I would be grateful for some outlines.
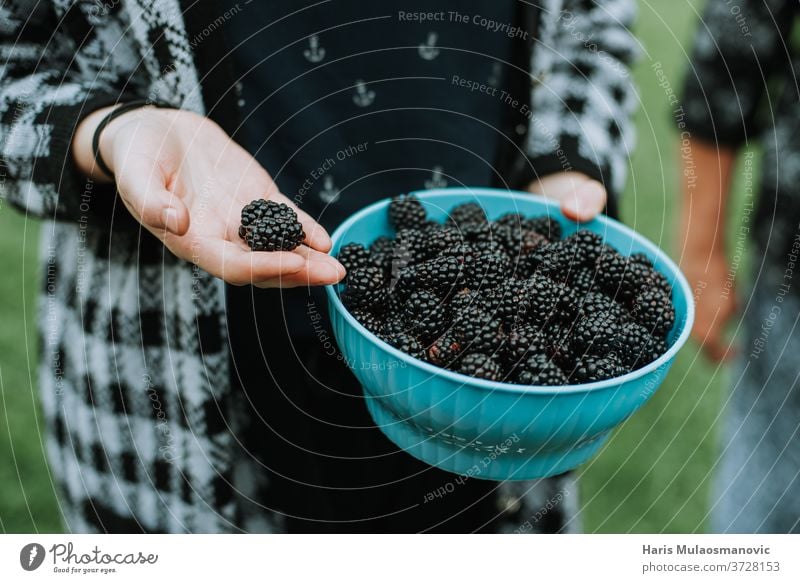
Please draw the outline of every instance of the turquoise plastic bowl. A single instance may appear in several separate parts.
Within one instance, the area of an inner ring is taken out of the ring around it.
[[[642,406],[657,390],[692,328],[694,309],[690,288],[676,265],[655,245],[617,221],[602,216],[579,227],[594,231],[625,255],[643,251],[672,284],[677,320],[668,337],[669,350],[649,365],[616,379],[562,387],[526,386],[487,381],[445,370],[407,355],[373,335],[346,310],[339,298],[340,286],[328,286],[327,291],[333,331],[342,354],[363,386],[367,406],[377,426],[398,446],[420,460],[444,470],[480,479],[503,480],[535,479],[562,473],[584,463],[600,450],[612,430]],[[559,221],[566,236],[579,226],[562,216],[557,205],[536,195],[483,188],[451,188],[416,192],[431,218],[441,222],[452,207],[465,202],[478,202],[492,220],[512,210],[527,216],[549,215]],[[380,236],[394,234],[387,220],[388,199],[368,206],[348,219],[333,234],[333,254],[343,245],[354,241],[367,245]]]

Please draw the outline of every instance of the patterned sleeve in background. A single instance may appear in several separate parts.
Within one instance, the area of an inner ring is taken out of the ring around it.
[[[32,0],[16,0],[0,4],[0,120],[0,170],[9,180],[0,182],[0,195],[25,212],[41,218],[53,218],[75,222],[80,214],[81,195],[89,191],[85,177],[81,176],[72,162],[69,150],[74,130],[83,118],[94,110],[133,97],[133,88],[125,85],[137,61],[123,34],[125,24],[106,13],[102,14],[104,26],[101,36],[76,5],[67,10],[63,18],[57,18],[51,3]],[[106,195],[108,188],[92,185],[94,200],[86,212],[106,216],[115,197]],[[109,224],[109,220],[96,220],[94,225]],[[73,39],[83,39],[78,46]]]
[[[720,1],[709,1],[699,23],[685,84],[683,97],[686,123],[689,130],[699,138],[736,147],[759,133],[759,109],[776,67],[782,66],[789,61],[789,49],[784,42],[793,23],[798,4],[796,0],[740,0],[730,2]]]
[[[550,0],[542,3],[541,31],[534,43],[532,73],[536,80],[532,94],[532,113],[527,149],[538,176],[565,170],[580,171],[604,183],[612,200],[622,191],[627,173],[628,156],[634,145],[634,131],[632,115],[638,100],[629,68],[638,54],[638,45],[630,29],[636,13],[634,0],[612,0],[597,2],[590,0]]]

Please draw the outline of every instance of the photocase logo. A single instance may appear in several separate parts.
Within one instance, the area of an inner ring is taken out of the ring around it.
[[[40,567],[45,558],[46,552],[43,546],[37,543],[29,543],[23,547],[20,553],[20,563],[23,569],[27,571],[33,571]]]

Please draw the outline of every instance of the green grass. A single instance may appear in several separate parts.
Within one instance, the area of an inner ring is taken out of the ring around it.
[[[709,483],[716,459],[715,437],[723,398],[724,374],[701,359],[693,345],[683,351],[661,389],[648,404],[615,433],[603,453],[581,471],[584,529],[588,532],[691,532],[705,529]],[[15,213],[6,206],[0,208],[0,269],[5,275],[0,282],[0,461],[0,532],[57,531],[62,527],[40,440],[41,419],[36,398],[34,316],[38,266],[36,255],[38,224]],[[673,89],[678,93],[695,18],[690,4],[642,1],[637,29],[646,53],[634,71],[643,106],[638,116],[638,147],[633,157],[631,177],[622,208],[624,221],[672,252],[675,208],[678,202],[677,144],[667,96],[651,66],[657,60]]]

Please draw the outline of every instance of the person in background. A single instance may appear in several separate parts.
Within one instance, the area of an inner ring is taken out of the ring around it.
[[[100,4],[20,1],[4,6],[0,31],[4,59],[0,80],[2,195],[26,214],[44,219],[41,248],[45,275],[40,307],[41,361],[40,380],[51,469],[61,489],[61,505],[68,530],[114,532],[376,532],[553,532],[577,530],[577,494],[572,475],[516,484],[471,480],[426,504],[426,495],[447,486],[456,477],[420,463],[388,442],[370,420],[354,375],[320,341],[320,329],[330,337],[319,286],[341,280],[345,271],[331,256],[328,232],[356,210],[391,194],[448,185],[491,186],[527,189],[560,200],[565,214],[580,221],[614,208],[626,175],[635,95],[627,69],[637,47],[628,29],[635,14],[631,0],[482,3],[478,14],[455,2],[190,2],[163,0]],[[306,233],[305,245],[290,253],[250,253],[237,236],[241,207],[262,196],[297,208]]]
[[[797,81],[800,68],[800,52],[790,37],[800,12],[799,3],[787,0],[743,0],[736,3],[708,2],[698,28],[683,96],[684,120],[683,190],[681,216],[682,267],[695,291],[697,312],[693,335],[713,362],[735,361],[736,375],[727,401],[719,464],[714,481],[710,524],[715,532],[768,533],[800,532],[800,389],[798,385],[800,341],[800,285],[797,261],[800,254],[800,98]],[[730,225],[730,195],[737,155],[744,151],[744,209],[739,223]],[[734,286],[741,278],[745,242],[752,242],[752,280],[739,291]],[[757,146],[763,150],[762,171],[755,202],[753,183],[753,155],[745,149]],[[736,347],[726,340],[725,328],[736,321]],[[734,248],[725,244],[732,233]]]

